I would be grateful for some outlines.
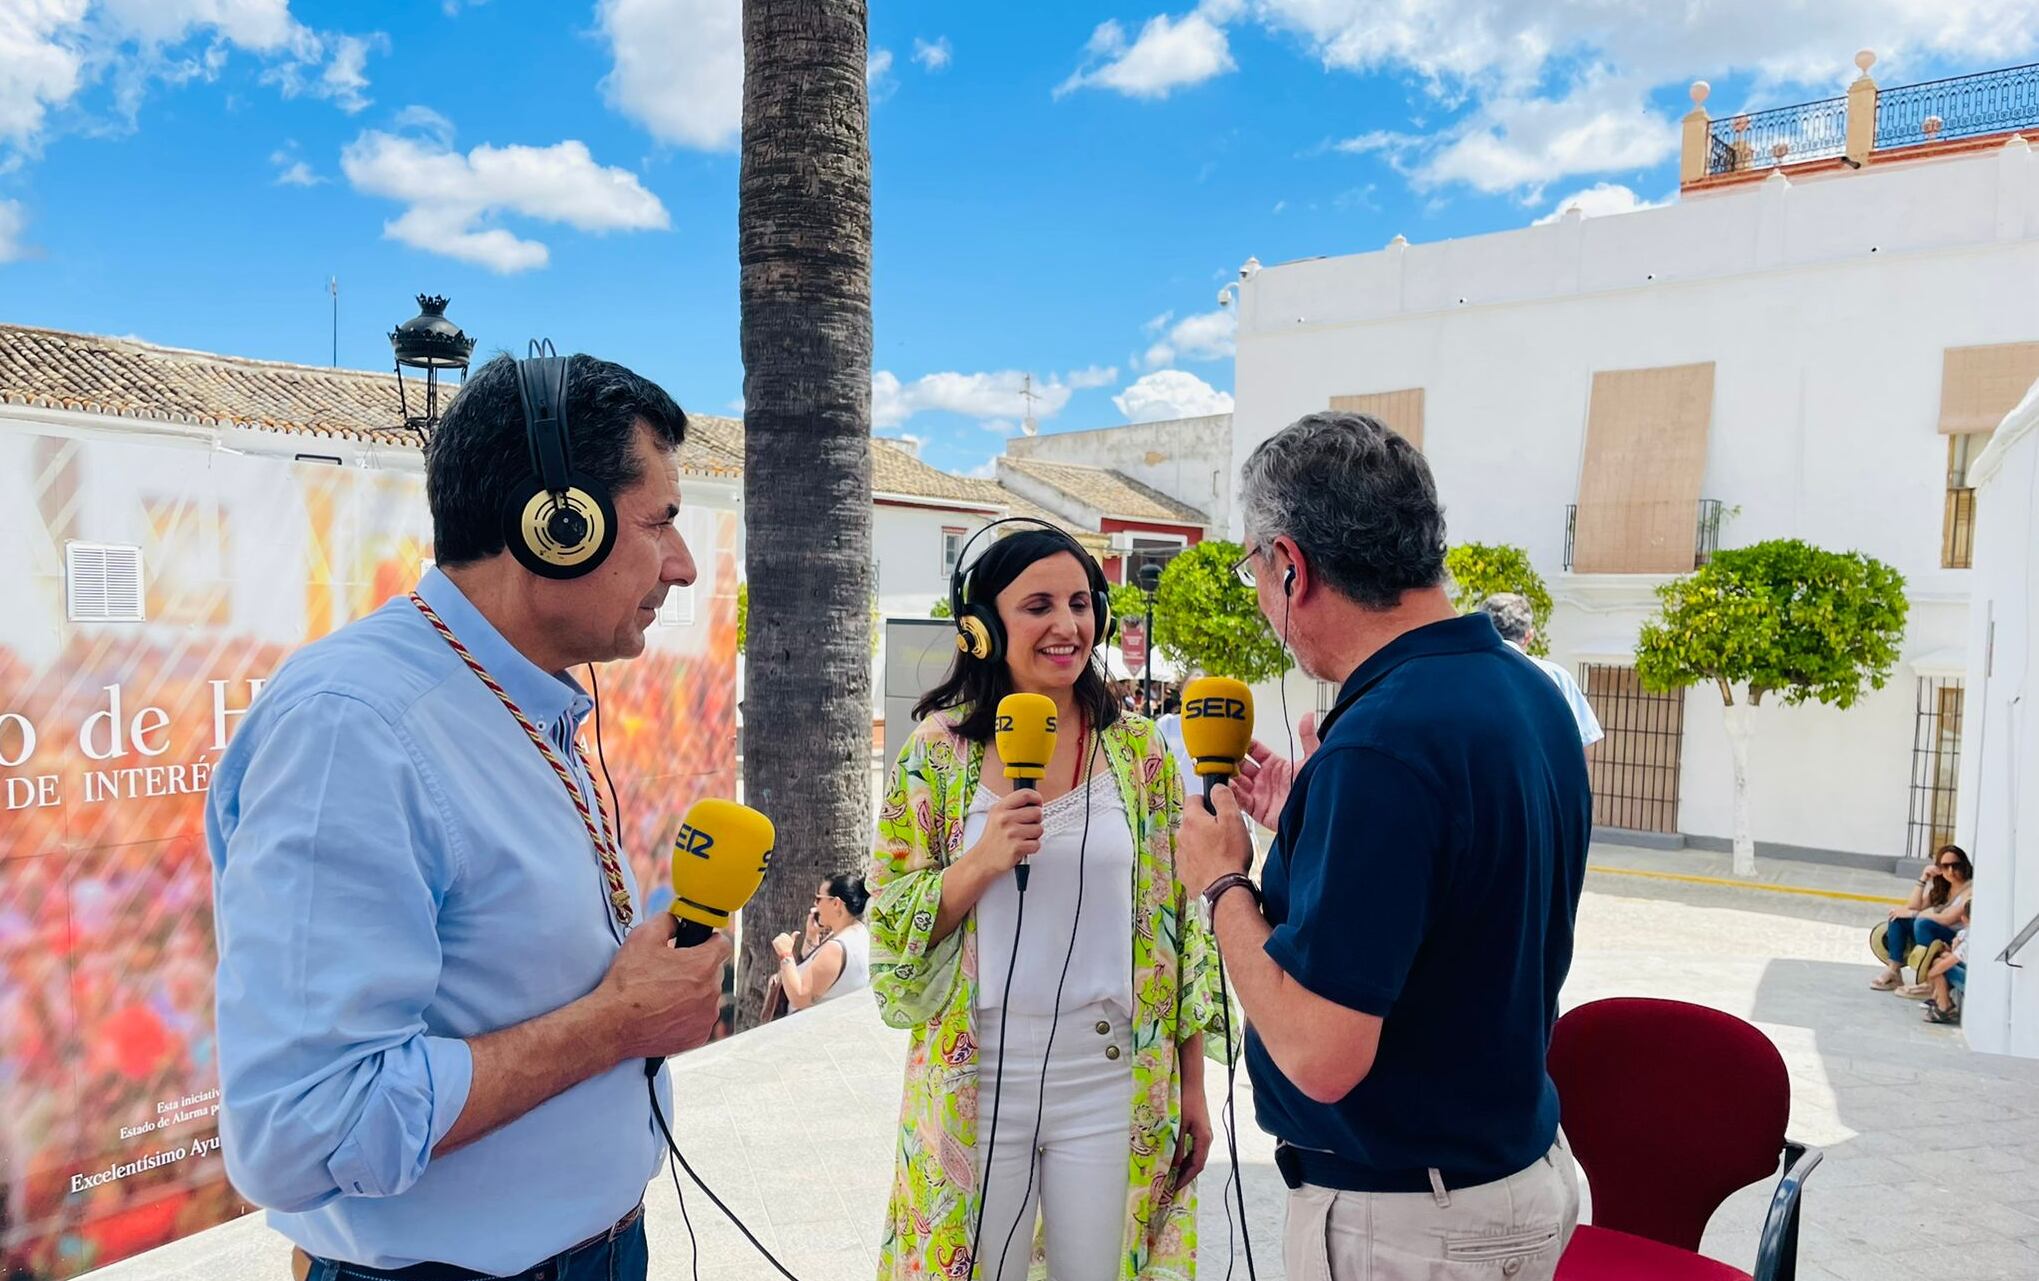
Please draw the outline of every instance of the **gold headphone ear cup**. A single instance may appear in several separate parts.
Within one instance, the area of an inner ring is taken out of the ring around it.
[[[989,630],[981,619],[974,616],[965,616],[958,624],[959,630],[957,642],[959,650],[981,660],[989,658],[992,647],[992,640]]]

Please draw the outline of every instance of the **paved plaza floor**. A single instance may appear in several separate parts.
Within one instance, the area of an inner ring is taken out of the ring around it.
[[[1824,1147],[1827,1159],[1807,1183],[1799,1276],[1806,1281],[1852,1281],[1881,1276],[1933,1276],[1975,1281],[2039,1279],[2039,1063],[1972,1053],[1958,1030],[1923,1024],[1916,1004],[1874,991],[1865,935],[1884,907],[1831,894],[1899,898],[1907,883],[1891,876],[1782,861],[1766,862],[1755,885],[1724,885],[1726,855],[1596,846],[1565,1005],[1622,994],[1700,1001],[1753,1021],[1778,1045],[1792,1073],[1792,1137]],[[679,1141],[698,1171],[803,1281],[854,1281],[874,1275],[879,1222],[890,1175],[904,1035],[882,1027],[868,1001],[841,1001],[703,1050],[675,1063]],[[288,1246],[252,1216],[99,1272],[108,1281],[284,1281]],[[1240,1083],[1240,1151],[1259,1278],[1283,1277],[1278,1245],[1283,1190]],[[752,1281],[776,1276],[692,1187],[688,1194],[704,1281]],[[671,1180],[661,1179],[646,1201],[655,1281],[683,1281],[695,1274]],[[1770,1185],[1742,1191],[1713,1219],[1705,1253],[1749,1270]],[[1203,1178],[1203,1277],[1225,1277],[1227,1225],[1217,1194],[1225,1169],[1220,1157]]]

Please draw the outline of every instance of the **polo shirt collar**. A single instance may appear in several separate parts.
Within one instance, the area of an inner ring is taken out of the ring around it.
[[[533,723],[548,734],[564,718],[570,730],[577,729],[593,703],[571,676],[546,672],[511,645],[450,578],[435,566],[422,577],[416,590]]]
[[[1482,611],[1436,622],[1405,632],[1380,649],[1354,670],[1341,687],[1337,707],[1319,728],[1319,734],[1327,733],[1332,720],[1366,691],[1403,663],[1416,658],[1498,649],[1506,646],[1489,617]]]

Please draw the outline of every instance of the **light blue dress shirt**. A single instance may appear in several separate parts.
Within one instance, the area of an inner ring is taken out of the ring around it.
[[[313,1254],[387,1270],[431,1260],[494,1274],[518,1272],[605,1229],[637,1204],[663,1158],[639,1061],[627,1061],[444,1158],[430,1153],[459,1117],[472,1081],[468,1038],[524,1022],[587,995],[603,977],[619,945],[589,835],[559,780],[517,723],[405,597],[293,655],[252,706],[214,774],[206,821],[215,882],[221,1131],[228,1174],[245,1198],[270,1209],[270,1225]],[[515,650],[436,568],[418,590],[556,747],[592,801],[592,784],[567,745],[592,703],[573,680],[542,671]],[[670,1082],[660,1073],[661,1102],[670,1117]]]

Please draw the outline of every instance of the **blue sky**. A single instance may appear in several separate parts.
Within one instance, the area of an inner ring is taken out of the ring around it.
[[[1031,404],[1044,432],[1229,408],[1232,334],[1215,292],[1249,254],[1269,263],[1522,226],[1578,200],[1590,215],[1616,213],[1674,195],[1678,121],[1691,79],[1710,80],[1714,113],[1841,93],[1857,47],[1876,48],[1885,85],[2033,60],[2039,39],[2039,0],[1702,0],[1684,7],[1634,0],[1119,0],[1104,3],[948,4],[877,0],[871,14],[876,230],[874,420],[881,433],[915,437],[929,461],[960,471],[985,468]],[[691,411],[733,413],[740,402],[735,237],[740,56],[736,0],[0,0],[0,319],[268,358],[325,363],[332,353],[330,277],[340,279],[339,362],[387,368],[387,330],[435,291],[487,352],[538,335],[630,364],[664,382]]]

